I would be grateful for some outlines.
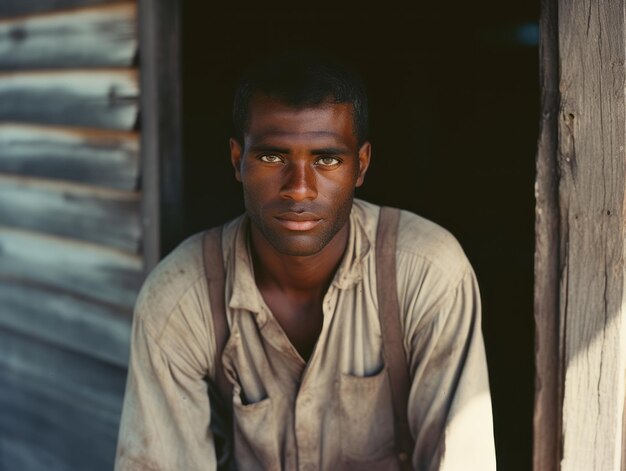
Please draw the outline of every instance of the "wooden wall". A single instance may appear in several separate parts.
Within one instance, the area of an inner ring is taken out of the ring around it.
[[[143,277],[144,264],[140,149],[138,127],[139,104],[137,6],[135,1],[60,0],[1,0],[0,5],[0,470],[112,470],[125,379],[132,307]]]

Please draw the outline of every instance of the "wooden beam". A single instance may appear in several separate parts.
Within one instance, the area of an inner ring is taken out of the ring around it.
[[[536,291],[538,328],[537,347],[539,399],[545,398],[536,408],[536,432],[545,426],[547,445],[535,449],[535,470],[588,470],[619,471],[622,467],[622,433],[626,387],[626,277],[625,270],[626,126],[625,19],[626,7],[624,2],[544,0],[544,12],[551,16],[543,28],[556,28],[557,33],[544,30],[544,41],[557,41],[548,47],[556,64],[544,64],[544,119],[540,154],[538,165],[538,214],[543,220],[538,221],[537,245],[539,258]],[[553,413],[545,409],[550,402],[560,409]],[[556,366],[545,355],[558,355]],[[550,381],[549,374],[557,377],[557,381]],[[560,459],[555,468],[552,464],[555,458]],[[558,111],[556,118],[549,114]]]
[[[5,281],[0,282],[0,327],[8,331],[18,332],[29,337],[68,349],[102,361],[126,368],[128,363],[128,350],[130,342],[131,312],[114,309],[107,305],[88,301],[66,294],[23,283]]]
[[[0,175],[0,199],[3,203],[0,207],[0,225],[10,226],[97,243],[122,249],[129,252],[138,253],[141,247],[141,230],[139,216],[140,195],[136,193],[56,181],[19,177],[9,177]]]
[[[71,71],[48,71],[9,73],[0,74],[0,120],[28,123],[92,127],[108,129],[131,130],[136,126],[139,90],[137,73],[133,70],[73,70]]]
[[[139,256],[93,244],[54,237],[32,232],[0,227],[0,282],[5,279],[37,284],[66,293],[126,309],[132,309],[143,278],[142,273],[142,261]]]
[[[113,3],[132,3],[136,0],[44,0],[3,0],[0,3],[0,17],[9,17],[21,15],[27,15],[36,13],[58,11],[94,5],[101,5]]]
[[[146,270],[151,270],[161,257],[181,241],[184,233],[184,221],[182,207],[183,186],[182,129],[181,106],[180,5],[178,1],[139,0],[140,35],[142,133],[143,191],[143,215]]]
[[[71,181],[103,186],[126,190],[134,190],[138,189],[139,167],[139,136],[135,133],[125,132],[86,130],[78,128],[67,128],[44,126],[31,126],[12,124],[0,124],[0,172],[4,173]]]
[[[136,16],[136,6],[130,2],[82,9],[73,11],[24,17],[0,21],[0,70],[82,67],[131,67],[137,53]]]

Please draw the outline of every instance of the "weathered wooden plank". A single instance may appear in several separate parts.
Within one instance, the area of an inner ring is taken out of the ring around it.
[[[4,375],[0,375],[0,406],[3,412],[0,418],[0,433],[19,440],[30,455],[30,459],[20,456],[10,455],[1,457],[4,466],[0,469],[34,471],[38,469],[54,469],[66,471],[72,471],[80,469],[110,471],[113,467],[113,461],[115,454],[115,425],[107,425],[105,430],[98,417],[90,411],[63,402],[3,380]],[[30,466],[44,466],[34,468],[17,466],[25,461]]]
[[[125,386],[126,370],[52,345],[0,329],[0,374],[5,381],[23,389],[28,389],[54,400],[72,405],[79,410],[93,410],[93,416],[103,426],[117,424],[121,410],[121,400]]]
[[[48,236],[31,232],[7,228],[0,228],[0,278],[36,283],[94,300],[128,309],[133,307],[142,279],[142,261],[139,256],[93,244]]]
[[[10,226],[98,243],[135,253],[139,252],[141,246],[140,195],[136,193],[54,181],[19,177],[0,176],[0,225]]]
[[[93,5],[98,5],[114,3],[133,3],[137,0],[2,0],[0,3],[0,17],[5,17],[63,10],[65,9],[81,7]]]
[[[39,342],[0,329],[0,408],[3,412],[0,416],[0,435],[10,434],[12,438],[31,444],[34,450],[42,449],[55,458],[57,463],[66,463],[69,469],[110,469],[114,454],[114,450],[125,382],[125,370],[106,364]]]
[[[625,46],[624,1],[592,2],[557,0],[555,13],[558,23],[559,116],[557,121],[558,145],[552,158],[558,166],[558,225],[543,224],[542,230],[559,232],[549,237],[557,237],[559,257],[559,357],[561,376],[559,380],[562,390],[562,433],[554,446],[562,445],[561,471],[590,470],[617,471],[621,469],[622,423],[624,410],[626,358],[625,247],[626,147]],[[546,290],[552,290],[550,277],[537,278],[537,283],[546,283]],[[538,347],[554,351],[554,347],[545,344]]]
[[[21,333],[76,352],[126,368],[128,361],[128,351],[130,340],[130,330],[132,319],[130,311],[124,312],[99,303],[91,302],[52,290],[8,281],[0,281],[0,328]]]
[[[0,74],[0,120],[42,124],[52,124],[125,130],[133,129],[136,123],[138,108],[138,91],[137,73],[133,70],[85,70],[73,71],[47,71],[8,73]]]
[[[0,70],[32,69],[78,67],[131,67],[137,51],[136,6],[131,3],[110,5],[58,13],[18,18],[0,21]]]
[[[536,368],[534,416],[533,421],[533,470],[538,471],[558,471],[561,455],[562,383],[559,325],[559,225],[557,155],[558,136],[557,127],[559,107],[557,12],[556,0],[545,0],[541,2],[540,41],[541,115],[536,166],[537,170],[535,190],[536,206],[535,217],[535,290],[534,294],[535,338],[535,362]]]
[[[41,126],[29,126],[10,124],[0,124],[0,172],[28,176],[65,180],[134,191],[138,186],[139,164],[139,139],[136,133],[112,131],[98,131],[68,128]]]
[[[42,449],[40,444],[30,443],[15,439],[10,430],[3,434],[0,429],[0,469],[7,470],[50,471],[67,471],[67,465],[51,453],[46,450]]]

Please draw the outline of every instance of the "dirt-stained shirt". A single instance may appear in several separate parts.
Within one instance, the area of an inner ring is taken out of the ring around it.
[[[300,356],[265,303],[255,283],[248,239],[248,220],[245,215],[223,226],[223,254],[226,271],[225,305],[230,334],[221,357],[227,377],[233,385],[234,454],[238,470],[288,470],[395,469],[393,409],[388,378],[381,350],[381,333],[376,286],[375,243],[379,207],[356,199],[349,219],[350,233],[345,254],[323,299],[323,327],[308,363]],[[397,294],[401,310],[401,322],[411,381],[407,414],[415,445],[411,460],[415,470],[495,471],[495,459],[490,395],[482,334],[479,290],[471,267],[457,241],[444,228],[403,210],[398,228],[396,258]],[[202,234],[190,237],[155,268],[142,287],[135,309],[129,370],[117,451],[116,470],[191,471],[216,469],[216,455],[210,423],[213,415],[206,384],[215,377],[215,342],[202,254]]]

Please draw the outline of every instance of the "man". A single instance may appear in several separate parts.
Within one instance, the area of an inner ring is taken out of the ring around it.
[[[495,470],[489,389],[481,330],[479,293],[472,270],[457,242],[443,228],[403,210],[395,236],[396,291],[384,295],[398,298],[402,345],[406,354],[409,378],[406,418],[414,445],[407,457],[395,452],[394,405],[385,362],[378,311],[376,241],[380,207],[353,198],[354,189],[362,184],[370,162],[371,147],[367,135],[367,104],[362,85],[352,74],[324,60],[284,55],[255,67],[242,79],[234,100],[235,137],[230,140],[231,158],[236,178],[243,186],[246,214],[223,226],[221,234],[225,281],[225,312],[230,334],[223,351],[218,353],[232,392],[232,435],[234,464],[239,470],[398,469],[406,459],[417,470]],[[186,240],[153,271],[141,292],[134,317],[131,359],[117,454],[117,470],[216,470],[215,430],[225,421],[206,390],[216,381],[216,345],[213,308],[205,277],[202,234]],[[223,260],[207,260],[220,266]]]

